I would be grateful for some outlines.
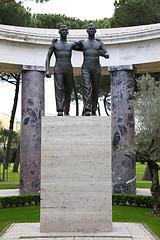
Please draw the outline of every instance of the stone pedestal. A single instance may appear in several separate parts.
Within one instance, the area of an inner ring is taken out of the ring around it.
[[[112,212],[111,167],[111,150],[110,117],[43,117],[42,122],[42,138],[41,181],[41,199],[40,222],[40,232],[51,232],[58,233],[62,236],[67,233],[71,233],[76,235],[76,233],[103,233],[108,231],[112,231]]]
[[[20,169],[20,195],[27,194],[38,194],[40,190],[40,176],[41,154],[41,116],[44,115],[44,68],[40,67],[32,66],[23,66],[22,73],[22,109],[21,132],[20,157],[21,166]]]
[[[111,73],[111,85],[112,107],[112,160],[113,182],[113,193],[136,194],[136,177],[135,160],[133,154],[125,154],[122,150],[126,144],[134,145],[135,128],[134,117],[134,111],[129,101],[132,99],[134,90],[134,70],[132,65],[126,65],[122,66],[116,66],[108,67],[108,69]]]

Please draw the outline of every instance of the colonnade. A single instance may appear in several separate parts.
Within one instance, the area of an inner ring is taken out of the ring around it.
[[[136,189],[135,168],[135,160],[133,155],[129,154],[124,154],[121,150],[127,142],[134,143],[134,113],[129,101],[132,97],[134,86],[134,67],[137,73],[156,72],[160,72],[160,56],[159,52],[160,48],[160,23],[154,24],[121,28],[109,29],[97,29],[96,38],[100,38],[106,46],[110,56],[109,59],[100,58],[103,74],[111,74],[112,104],[112,158],[113,192],[118,193],[130,193],[135,194]],[[44,29],[28,28],[13,26],[9,26],[0,24],[0,72],[18,73],[23,64],[22,71],[23,78],[22,85],[22,99],[21,154],[21,176],[20,185],[21,187],[20,194],[38,193],[40,189],[40,167],[41,155],[40,151],[41,135],[41,118],[44,114],[44,67],[37,66],[44,66],[44,62],[48,49],[53,38],[59,38],[59,34],[57,29]],[[73,51],[72,56],[72,64],[74,68],[74,74],[79,76],[83,58],[81,52]],[[86,30],[74,30],[69,30],[68,41],[72,42],[87,38]],[[53,69],[55,58],[51,59],[51,70]],[[106,65],[110,66],[107,69]]]
[[[108,70],[111,74],[111,83],[112,105],[112,164],[113,186],[113,192],[118,193],[129,193],[136,194],[135,163],[134,155],[122,153],[120,148],[124,146],[126,142],[134,143],[134,114],[133,110],[130,106],[129,100],[132,99],[134,88],[134,69],[132,65],[124,65],[122,66],[112,66],[108,67]],[[21,136],[21,146],[20,157],[21,161],[20,180],[20,194],[36,194],[40,192],[40,177],[41,155],[41,118],[44,114],[44,75],[45,71],[44,67],[32,66],[22,66],[22,113]]]

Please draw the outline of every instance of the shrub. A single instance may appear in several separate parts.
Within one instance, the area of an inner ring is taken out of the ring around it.
[[[155,201],[153,196],[132,195],[126,194],[112,194],[112,204],[115,205],[123,205],[134,206],[151,208],[155,205],[154,204]],[[14,196],[4,197],[0,197],[0,208],[14,207],[15,205],[16,207],[23,206],[36,205],[40,205],[40,195],[38,194],[35,194],[31,195],[26,195]]]
[[[147,196],[137,195],[121,194],[113,194],[112,197],[112,204],[117,205],[125,205],[134,206],[143,207],[152,208],[154,204],[154,200],[155,201],[153,196]]]
[[[4,197],[0,197],[0,208],[3,208],[16,206],[16,207],[28,205],[39,205],[40,203],[40,195],[36,194],[32,194],[34,195],[26,195],[14,196]]]

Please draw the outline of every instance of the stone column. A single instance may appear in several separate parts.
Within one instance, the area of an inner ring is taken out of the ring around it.
[[[29,194],[35,194],[39,193],[40,189],[40,177],[41,155],[41,118],[44,114],[44,71],[45,71],[44,67],[32,66],[22,66],[22,107],[21,130],[21,134],[20,155],[20,164],[21,162],[20,171],[20,195]]]
[[[129,100],[132,99],[133,94],[134,90],[134,70],[132,65],[124,65],[120,66],[112,66],[108,67],[108,71],[111,72],[111,91],[112,99],[111,97],[112,105],[112,160],[113,182],[113,193],[136,194],[136,178],[135,159],[133,154],[125,154],[121,149],[127,144],[134,144],[135,129],[134,116],[134,110],[130,105]]]

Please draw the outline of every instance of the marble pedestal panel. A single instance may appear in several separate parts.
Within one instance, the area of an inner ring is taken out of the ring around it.
[[[51,232],[64,234],[69,233],[97,233],[103,233],[108,231],[112,231],[112,198],[111,175],[111,138],[110,117],[43,117],[42,121],[41,178],[41,198],[40,221],[40,232]]]

